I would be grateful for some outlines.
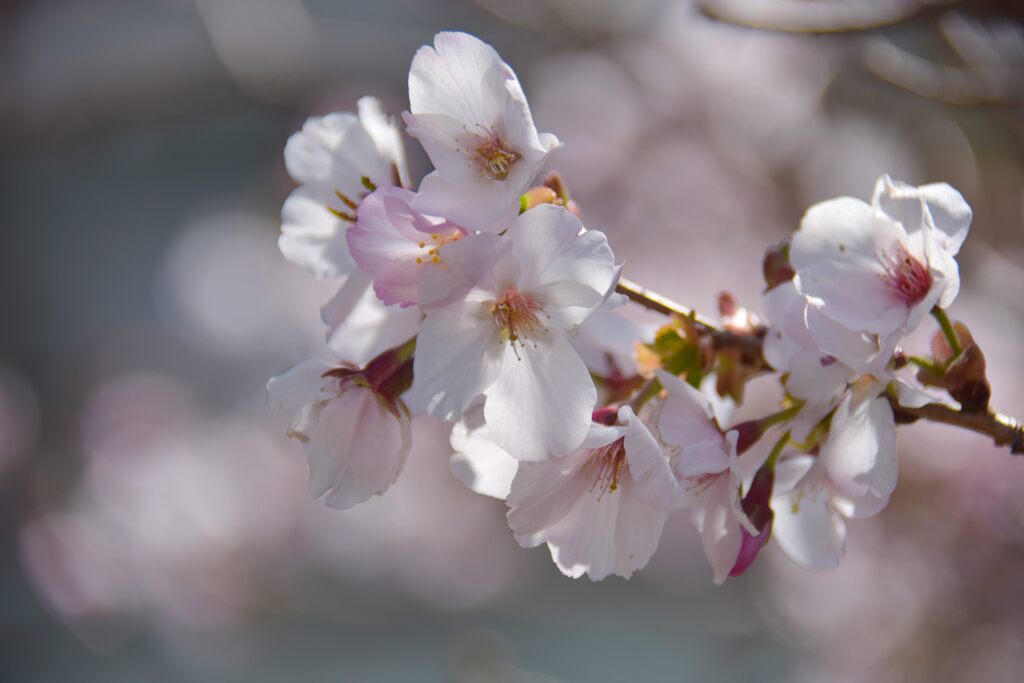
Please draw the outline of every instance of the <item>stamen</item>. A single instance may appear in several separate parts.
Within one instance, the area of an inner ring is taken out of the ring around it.
[[[501,331],[503,339],[511,343],[515,350],[517,341],[521,345],[524,339],[528,340],[536,330],[547,330],[541,323],[537,312],[543,313],[542,307],[536,302],[513,288],[509,288],[502,297],[494,302],[491,307],[491,312],[498,327]]]
[[[877,257],[885,272],[882,277],[889,288],[895,295],[909,306],[914,306],[926,297],[932,285],[932,278],[926,266],[908,252],[905,246],[900,242],[896,242],[893,256],[887,251],[880,252]]]
[[[495,131],[490,130],[481,135],[472,134],[474,140],[469,144],[470,160],[478,172],[491,179],[501,181],[506,179],[514,164],[521,159],[521,155],[514,149]]]
[[[589,458],[583,467],[587,479],[593,478],[589,491],[600,490],[599,499],[607,492],[614,492],[618,490],[623,472],[627,465],[627,463],[623,437],[611,443],[593,450]]]

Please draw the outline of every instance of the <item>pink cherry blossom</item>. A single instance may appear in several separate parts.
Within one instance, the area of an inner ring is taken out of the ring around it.
[[[413,210],[410,205],[415,197],[414,193],[396,186],[377,189],[360,203],[355,224],[347,231],[347,239],[350,250],[358,266],[373,279],[373,289],[385,305],[399,304],[405,308],[417,303],[419,275],[423,267],[444,267],[441,250],[444,245],[462,238],[467,231],[441,218],[423,215]]]

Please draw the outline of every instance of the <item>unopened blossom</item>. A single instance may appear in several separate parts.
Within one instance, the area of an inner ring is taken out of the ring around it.
[[[796,273],[796,289],[814,300],[823,317],[855,332],[881,334],[883,354],[914,328],[933,307],[947,308],[959,292],[959,272],[954,258],[970,227],[971,211],[961,195],[947,184],[928,185],[917,188],[893,181],[885,175],[877,182],[871,204],[845,196],[810,207],[791,243],[790,258]],[[815,338],[824,337],[810,323]]]
[[[300,185],[287,199],[282,210],[282,231],[278,244],[284,257],[322,279],[344,276],[354,267],[343,232],[355,221],[355,212],[362,198],[376,187],[408,184],[405,153],[399,129],[384,113],[379,102],[370,96],[358,101],[358,116],[347,111],[309,118],[301,130],[290,137],[285,149],[285,159],[288,172]]]
[[[303,444],[310,470],[309,492],[315,499],[324,496],[324,503],[332,508],[346,509],[381,494],[395,482],[403,467],[410,448],[410,423],[408,414],[397,395],[396,386],[401,383],[400,373],[409,369],[397,350],[379,355],[363,372],[357,368],[333,366],[314,359],[300,363],[268,383],[268,401],[273,406],[295,412],[288,433]]]
[[[492,47],[472,36],[457,32],[442,32],[435,36],[434,45],[421,47],[413,59],[409,76],[410,113],[405,115],[408,133],[421,142],[435,168],[422,182],[412,207],[423,213],[444,216],[461,225],[475,229],[496,232],[508,226],[518,213],[520,197],[530,186],[549,154],[559,143],[554,135],[537,133],[524,92],[515,74]]]
[[[565,575],[576,578],[585,574],[595,582],[613,574],[627,578],[636,570],[645,566],[656,549],[668,514],[680,504],[680,492],[666,456],[649,430],[628,406],[622,406],[614,424],[592,423],[583,443],[570,454],[537,463],[521,463],[507,499],[509,524],[518,542],[526,548],[546,543],[556,564]]]
[[[417,303],[419,275],[423,267],[443,267],[441,250],[444,245],[459,239],[467,233],[464,229],[442,218],[421,214],[411,208],[415,194],[399,187],[384,187],[373,192],[360,203],[355,223],[347,232],[347,240],[352,256],[361,269],[372,278],[374,291],[384,304],[407,307]]]
[[[699,391],[677,377],[660,370],[658,376],[667,394],[658,413],[657,427],[661,442],[669,454],[673,470],[684,491],[689,497],[694,522],[701,533],[704,550],[712,569],[715,583],[722,584],[737,564],[744,541],[744,529],[750,537],[759,534],[742,509],[742,473],[737,448],[738,433],[734,430],[724,434],[716,422],[710,401]]]
[[[509,227],[506,237],[488,234],[469,235],[445,247],[445,268],[427,268],[421,276],[419,301],[427,316],[419,332],[411,401],[430,414],[450,422],[458,419],[478,394],[487,396],[483,414],[493,437],[511,455],[522,460],[542,460],[550,455],[563,456],[577,447],[586,436],[597,393],[585,364],[571,345],[569,335],[610,295],[618,278],[614,258],[604,235],[595,231],[583,232],[579,219],[560,206],[542,205],[525,212]]]

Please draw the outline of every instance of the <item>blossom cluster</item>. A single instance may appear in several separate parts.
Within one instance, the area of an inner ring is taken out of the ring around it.
[[[910,186],[882,177],[869,204],[849,197],[812,206],[790,243],[768,254],[765,324],[723,296],[721,328],[685,315],[675,316],[650,340],[613,311],[624,303],[620,270],[604,233],[586,229],[560,178],[540,176],[559,140],[537,130],[516,74],[489,45],[465,33],[444,32],[415,54],[409,74],[409,111],[402,116],[406,133],[420,142],[435,169],[412,187],[401,128],[372,97],[359,100],[358,111],[311,118],[285,145],[286,168],[299,185],[284,204],[280,248],[285,257],[318,278],[340,280],[339,292],[321,308],[333,361],[306,360],[268,382],[269,402],[295,414],[288,433],[302,443],[310,468],[310,494],[341,510],[382,494],[401,476],[412,438],[411,420],[423,414],[452,424],[451,470],[474,491],[506,500],[508,525],[521,546],[547,545],[558,568],[569,577],[629,576],[650,561],[669,514],[686,509],[697,526],[716,584],[747,569],[771,536],[796,563],[813,570],[836,567],[844,552],[845,520],[876,514],[887,504],[897,481],[895,429],[897,412],[960,397],[936,378],[929,390],[902,370],[912,367],[899,345],[931,311],[950,334],[947,352],[913,366],[941,372],[963,354],[958,333],[943,313],[960,289],[955,256],[969,229],[972,210],[949,185]],[[736,422],[732,417],[746,379],[773,369],[780,375],[782,410],[759,419]],[[756,360],[716,338],[722,334],[763,345]],[[771,432],[776,444],[769,453],[752,447]]]

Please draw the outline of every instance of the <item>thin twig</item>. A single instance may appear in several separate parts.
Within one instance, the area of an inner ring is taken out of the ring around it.
[[[652,311],[671,317],[676,316],[690,320],[698,332],[711,338],[715,350],[733,349],[738,351],[743,355],[745,364],[767,368],[762,355],[762,347],[765,330],[757,327],[752,333],[743,334],[720,328],[711,320],[680,304],[629,279],[621,278],[615,291],[624,295],[632,301]]]
[[[618,292],[648,309],[670,317],[677,316],[690,319],[699,332],[710,337],[716,349],[732,348],[742,351],[744,362],[763,369],[769,367],[763,358],[764,330],[759,330],[753,334],[740,334],[721,329],[708,319],[668,298],[623,277],[617,287]],[[995,411],[981,412],[969,412],[934,403],[918,408],[910,408],[899,405],[896,399],[890,396],[889,400],[896,415],[911,421],[918,419],[956,426],[990,437],[997,446],[1008,446],[1013,454],[1024,454],[1024,426],[1018,420]]]

